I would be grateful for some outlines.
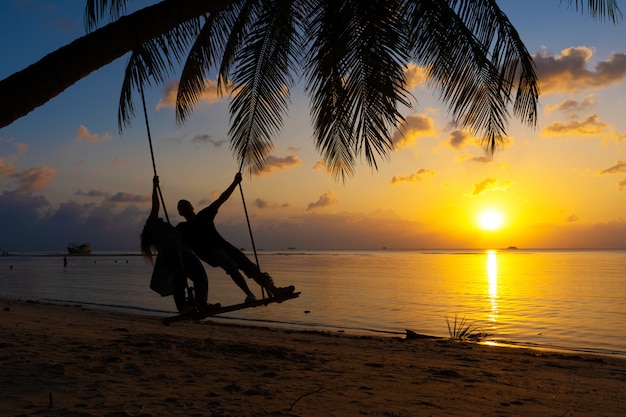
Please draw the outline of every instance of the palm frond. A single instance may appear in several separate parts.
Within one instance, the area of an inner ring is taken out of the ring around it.
[[[176,101],[176,118],[178,123],[183,123],[189,116],[198,102],[206,84],[205,80],[209,75],[212,68],[220,58],[223,42],[220,42],[229,31],[228,19],[233,15],[232,10],[227,9],[208,16],[189,52],[180,77]]]
[[[292,75],[295,65],[292,58],[296,56],[297,36],[292,7],[294,2],[290,0],[268,1],[262,0],[250,11],[256,15],[244,46],[240,52],[236,68],[232,76],[233,88],[233,98],[230,105],[231,117],[231,125],[229,132],[231,139],[231,148],[237,156],[240,165],[253,172],[262,170],[266,157],[272,149],[272,139],[282,126],[283,116],[288,107],[289,91],[293,82]]]
[[[405,86],[404,64],[408,59],[406,34],[402,22],[402,1],[349,1],[339,2],[324,0],[310,10],[306,32],[311,40],[307,48],[310,52],[305,63],[307,82],[306,88],[312,99],[311,107],[317,148],[323,154],[326,165],[335,177],[344,179],[353,174],[357,157],[362,154],[370,166],[376,169],[378,156],[386,157],[392,151],[391,132],[403,119],[397,108],[399,103],[409,106]]]
[[[567,0],[568,6],[571,7],[574,2],[576,11],[580,10],[583,14],[587,9],[587,13],[593,18],[602,20],[607,19],[615,24],[619,23],[623,17],[617,0],[589,0],[585,1],[581,0]],[[586,2],[587,7],[584,6]],[[559,3],[563,3],[563,0]]]
[[[199,29],[198,22],[195,18],[180,25],[158,37],[143,43],[132,53],[126,66],[118,110],[118,127],[121,133],[124,127],[129,127],[135,114],[132,95],[133,91],[140,91],[154,82],[158,84],[166,83],[168,74],[174,69],[176,63],[180,62],[185,55],[187,45],[194,39]]]
[[[126,3],[131,0],[86,0],[86,4],[84,18],[85,29],[89,32],[95,29],[101,19],[106,15],[112,20],[116,20],[117,19],[126,12]]]
[[[407,19],[410,23],[413,53],[419,63],[427,67],[430,82],[439,89],[442,97],[455,121],[463,126],[471,129],[473,134],[483,138],[483,145],[492,153],[503,140],[509,117],[508,106],[512,101],[512,89],[517,86],[513,112],[525,122],[532,125],[536,122],[538,95],[537,81],[532,61],[521,40],[506,17],[498,8],[494,0],[423,0],[412,2]]]

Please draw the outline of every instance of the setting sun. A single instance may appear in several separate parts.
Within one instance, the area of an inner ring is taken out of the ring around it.
[[[494,231],[500,229],[504,222],[503,216],[499,212],[491,210],[487,210],[480,213],[478,219],[478,223],[480,228],[484,230],[490,231]]]

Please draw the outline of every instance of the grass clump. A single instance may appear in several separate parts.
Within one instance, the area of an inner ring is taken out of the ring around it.
[[[447,315],[445,317],[449,334],[451,340],[456,341],[479,341],[485,337],[485,336],[476,325],[470,322],[465,317],[459,319],[456,313],[455,313],[453,322],[451,322]]]

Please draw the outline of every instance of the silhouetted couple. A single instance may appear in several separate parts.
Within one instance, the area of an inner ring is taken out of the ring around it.
[[[175,228],[158,216],[160,204],[157,191],[159,182],[156,175],[153,180],[152,209],[141,234],[141,249],[144,256],[149,262],[153,263],[153,248],[158,254],[153,271],[150,287],[162,296],[173,295],[177,309],[182,313],[189,311],[197,304],[200,310],[211,309],[213,305],[207,304],[208,288],[208,278],[199,258],[214,267],[221,267],[246,294],[246,302],[256,300],[255,296],[248,286],[245,279],[239,271],[242,270],[248,277],[253,279],[267,291],[270,296],[282,296],[291,294],[296,289],[292,286],[284,287],[276,287],[270,275],[260,271],[257,265],[248,259],[244,253],[224,239],[215,228],[214,221],[220,206],[228,200],[235,188],[241,181],[241,174],[237,173],[233,182],[220,196],[216,201],[196,214],[190,202],[181,199],[178,204],[178,212],[187,220],[178,224]],[[196,301],[187,299],[185,293],[188,278],[194,283]]]
[[[243,252],[223,238],[216,229],[214,221],[219,209],[230,197],[237,186],[242,180],[241,173],[237,173],[229,187],[211,204],[196,214],[191,203],[186,200],[180,200],[177,206],[179,214],[184,217],[187,221],[179,223],[176,227],[181,233],[184,239],[198,257],[205,262],[214,267],[221,267],[246,294],[246,302],[257,300],[255,296],[248,286],[240,270],[255,281],[268,292],[269,296],[283,296],[293,293],[295,289],[293,286],[283,287],[276,287],[271,276],[267,273],[263,273],[256,264],[249,259]]]
[[[201,312],[214,306],[207,303],[208,291],[208,280],[204,267],[185,242],[179,232],[168,222],[163,221],[159,216],[160,201],[158,195],[158,187],[159,181],[157,175],[153,179],[152,204],[151,211],[141,234],[141,251],[144,258],[154,266],[150,284],[150,288],[163,296],[173,295],[176,307],[181,314],[191,312],[198,308]],[[186,293],[187,287],[187,277],[194,283],[195,294],[188,298]],[[155,263],[153,259],[153,252],[155,248],[158,254]]]

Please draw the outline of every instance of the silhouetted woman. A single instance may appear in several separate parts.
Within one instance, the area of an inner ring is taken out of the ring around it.
[[[208,281],[206,273],[200,261],[186,245],[179,233],[173,226],[158,216],[160,205],[157,190],[159,182],[157,175],[153,179],[152,208],[141,234],[141,252],[145,259],[154,266],[150,284],[150,288],[163,296],[173,295],[176,306],[179,312],[184,313],[192,311],[196,303],[199,310],[205,310],[211,306],[207,304],[208,290]],[[187,278],[191,279],[194,284],[195,294],[195,300],[187,300],[186,296]],[[157,252],[156,262],[153,261],[153,252],[155,248]]]

